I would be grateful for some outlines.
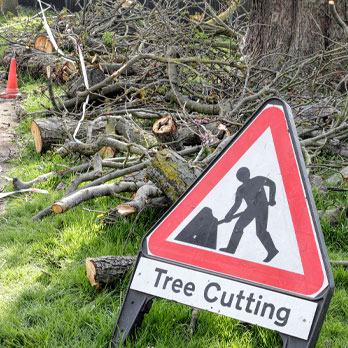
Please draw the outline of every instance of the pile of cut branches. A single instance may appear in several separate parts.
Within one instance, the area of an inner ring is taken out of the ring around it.
[[[37,152],[54,151],[62,157],[83,158],[82,162],[66,171],[47,173],[30,182],[13,179],[14,190],[30,187],[51,176],[78,173],[66,190],[62,198],[33,217],[39,220],[51,212],[60,214],[89,199],[110,195],[125,200],[105,215],[105,223],[112,223],[116,217],[139,213],[149,208],[165,207],[176,201],[179,196],[216,157],[235,132],[267,97],[276,96],[284,98],[293,108],[303,151],[309,170],[315,169],[324,149],[343,157],[348,156],[344,142],[348,136],[345,62],[346,58],[346,43],[302,59],[290,59],[277,70],[261,65],[265,56],[256,61],[242,55],[242,45],[248,13],[238,2],[222,2],[221,11],[216,13],[206,1],[196,1],[194,10],[186,1],[180,8],[175,0],[156,3],[153,9],[146,8],[136,1],[88,1],[80,12],[73,14],[64,11],[49,17],[48,25],[36,15],[36,25],[21,25],[25,29],[0,34],[9,45],[2,59],[3,66],[8,66],[10,60],[15,54],[18,70],[28,72],[34,76],[46,76],[47,85],[41,91],[42,95],[50,100],[52,107],[26,116],[32,118],[31,129]],[[61,95],[55,95],[52,83],[58,83],[65,92]],[[343,160],[334,164],[339,167],[346,165]],[[321,166],[331,167],[321,159]],[[130,199],[124,192],[133,193]]]

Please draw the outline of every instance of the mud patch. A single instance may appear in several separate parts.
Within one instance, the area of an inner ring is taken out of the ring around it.
[[[15,140],[15,128],[18,124],[18,120],[16,116],[15,110],[15,106],[18,101],[14,100],[2,99],[0,97],[0,192],[2,192],[7,182],[6,178],[11,168],[10,161],[16,156],[18,149]],[[0,215],[4,213],[5,209],[5,199],[0,200]],[[0,85],[0,91],[3,91],[5,87],[2,85]]]

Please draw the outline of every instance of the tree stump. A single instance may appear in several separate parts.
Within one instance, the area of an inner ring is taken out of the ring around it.
[[[174,143],[170,145],[173,149],[177,150],[181,150],[182,148],[182,144],[178,139],[178,129],[175,120],[171,115],[168,115],[154,122],[152,129],[153,134],[154,134],[161,144],[162,143]]]

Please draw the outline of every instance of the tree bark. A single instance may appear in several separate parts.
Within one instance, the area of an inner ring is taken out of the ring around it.
[[[18,15],[17,9],[18,5],[18,0],[2,0],[2,5],[0,1],[0,6],[2,6],[4,13],[10,12],[15,15]]]
[[[12,182],[14,190],[18,190],[25,189],[29,188],[37,184],[45,181],[52,176],[65,176],[65,175],[74,173],[79,172],[83,172],[87,170],[88,170],[91,165],[90,163],[84,163],[71,168],[66,169],[61,171],[57,171],[51,172],[41,175],[34,179],[28,182],[25,182],[16,177],[13,177],[13,182]]]
[[[125,273],[130,269],[135,262],[137,256],[100,256],[102,257],[90,258],[86,258],[86,270],[87,276],[92,286],[96,287],[96,289],[100,289],[105,285],[113,283],[117,280]]]
[[[33,137],[35,145],[36,150],[38,153],[42,153],[50,149],[51,145],[56,144],[62,143],[68,137],[64,124],[63,119],[56,117],[50,118],[44,118],[31,121],[31,133]],[[77,121],[67,121],[67,129],[71,132],[77,125]]]
[[[86,70],[87,79],[88,81],[89,87],[91,87],[102,81],[106,78],[106,76],[103,71],[101,71],[98,67],[88,66]],[[77,78],[72,81],[70,85],[69,90],[67,91],[67,95],[70,99],[71,98],[76,96],[78,91],[82,91],[86,89],[83,76],[77,75]]]
[[[122,118],[116,122],[115,129],[117,134],[121,135],[133,143],[135,143],[145,147],[149,147],[157,144],[156,138],[151,134],[147,132],[136,123],[135,121],[128,118]]]
[[[339,28],[330,14],[328,0],[291,0],[287,1],[279,0],[253,0],[251,6],[250,18],[244,51],[245,54],[254,57],[258,57],[267,53],[267,60],[270,65],[280,63],[289,57],[301,57],[310,55],[314,53],[323,51],[330,42],[328,39],[334,39],[343,34],[343,29]],[[344,13],[343,8],[345,3],[340,5],[339,13]]]
[[[84,188],[75,192],[72,194],[63,198],[52,205],[51,210],[52,211],[57,214],[61,214],[70,209],[87,200],[101,197],[106,196],[111,196],[116,193],[127,192],[134,192],[143,185],[141,183],[127,182],[117,182],[112,184],[106,184],[94,187]]]
[[[93,155],[97,152],[101,150],[105,146],[110,146],[114,151],[117,150],[121,152],[129,153],[133,153],[139,155],[144,155],[146,151],[139,147],[135,144],[130,146],[126,143],[115,139],[109,138],[102,134],[95,142],[86,144],[82,143],[78,143],[75,141],[66,141],[64,145],[55,152],[63,158],[67,156],[71,153],[79,153],[88,156]]]
[[[147,168],[147,174],[150,180],[159,188],[160,188],[167,198],[173,203],[179,198],[179,197],[199,175],[200,171],[196,168],[189,165],[188,162],[173,150],[168,149],[160,152],[157,152],[151,160],[150,164]]]
[[[345,260],[339,261],[334,261],[330,260],[330,263],[331,265],[340,266],[348,267],[348,261],[343,261]]]
[[[88,173],[77,175],[71,182],[65,193],[65,195],[69,195],[71,194],[78,189],[78,186],[82,183],[87,181],[91,181],[101,177],[102,175],[102,160],[99,154],[97,153],[94,158],[93,163],[94,170]]]

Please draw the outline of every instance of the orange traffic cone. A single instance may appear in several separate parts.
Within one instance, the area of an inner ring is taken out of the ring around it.
[[[11,61],[8,79],[7,87],[4,93],[1,93],[0,96],[2,98],[7,98],[9,99],[16,98],[19,91],[17,86],[17,82],[16,65],[15,58],[12,58]]]

